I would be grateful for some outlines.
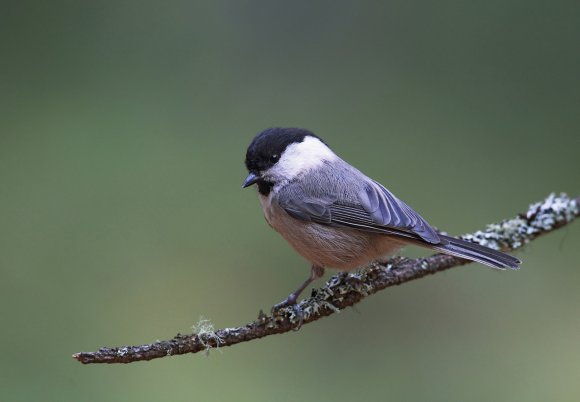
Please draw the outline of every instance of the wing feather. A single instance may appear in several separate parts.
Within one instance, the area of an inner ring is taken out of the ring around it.
[[[424,241],[433,244],[444,243],[432,227],[416,212],[406,204],[397,198],[383,186],[376,182],[372,181],[361,187],[357,194],[357,199],[353,200],[337,199],[333,197],[305,195],[303,191],[295,192],[290,196],[282,194],[278,199],[279,205],[294,218],[328,225],[349,227],[361,230],[401,236]]]
[[[433,244],[437,244],[442,241],[436,232],[419,214],[406,204],[393,195],[392,193],[379,183],[372,181],[366,185],[362,191],[359,191],[359,197],[362,208],[368,212],[375,225],[383,226],[411,232],[417,235],[426,241]]]
[[[473,243],[451,237],[438,234],[419,214],[377,182],[368,179],[358,185],[348,187],[344,186],[331,191],[332,196],[322,192],[320,182],[315,181],[290,184],[277,195],[276,202],[289,214],[296,219],[334,226],[352,228],[363,231],[383,234],[405,238],[410,242],[442,252],[482,263],[492,267],[517,269],[520,263],[518,259],[504,253]]]

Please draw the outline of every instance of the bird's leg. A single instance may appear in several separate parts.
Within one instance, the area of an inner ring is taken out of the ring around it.
[[[296,306],[298,297],[306,287],[312,283],[315,280],[323,276],[325,271],[323,267],[312,265],[310,275],[302,285],[301,285],[283,301],[277,304],[272,308],[272,313],[282,308],[290,306]],[[301,312],[297,314],[301,315]]]

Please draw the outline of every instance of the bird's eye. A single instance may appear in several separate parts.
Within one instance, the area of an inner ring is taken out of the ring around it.
[[[278,154],[274,154],[270,156],[270,161],[271,163],[275,163],[279,160],[279,156]]]

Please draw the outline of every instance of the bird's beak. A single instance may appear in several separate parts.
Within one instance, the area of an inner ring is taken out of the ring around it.
[[[243,188],[249,187],[257,182],[261,179],[261,177],[252,172],[250,172],[244,181],[242,187]]]

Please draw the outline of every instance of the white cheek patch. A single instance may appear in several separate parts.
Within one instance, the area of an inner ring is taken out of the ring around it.
[[[332,161],[338,158],[325,144],[318,139],[313,137],[307,136],[302,142],[289,145],[282,154],[280,159],[277,164],[272,167],[266,174],[278,181],[289,181],[293,179],[297,176],[321,165],[326,161]]]

